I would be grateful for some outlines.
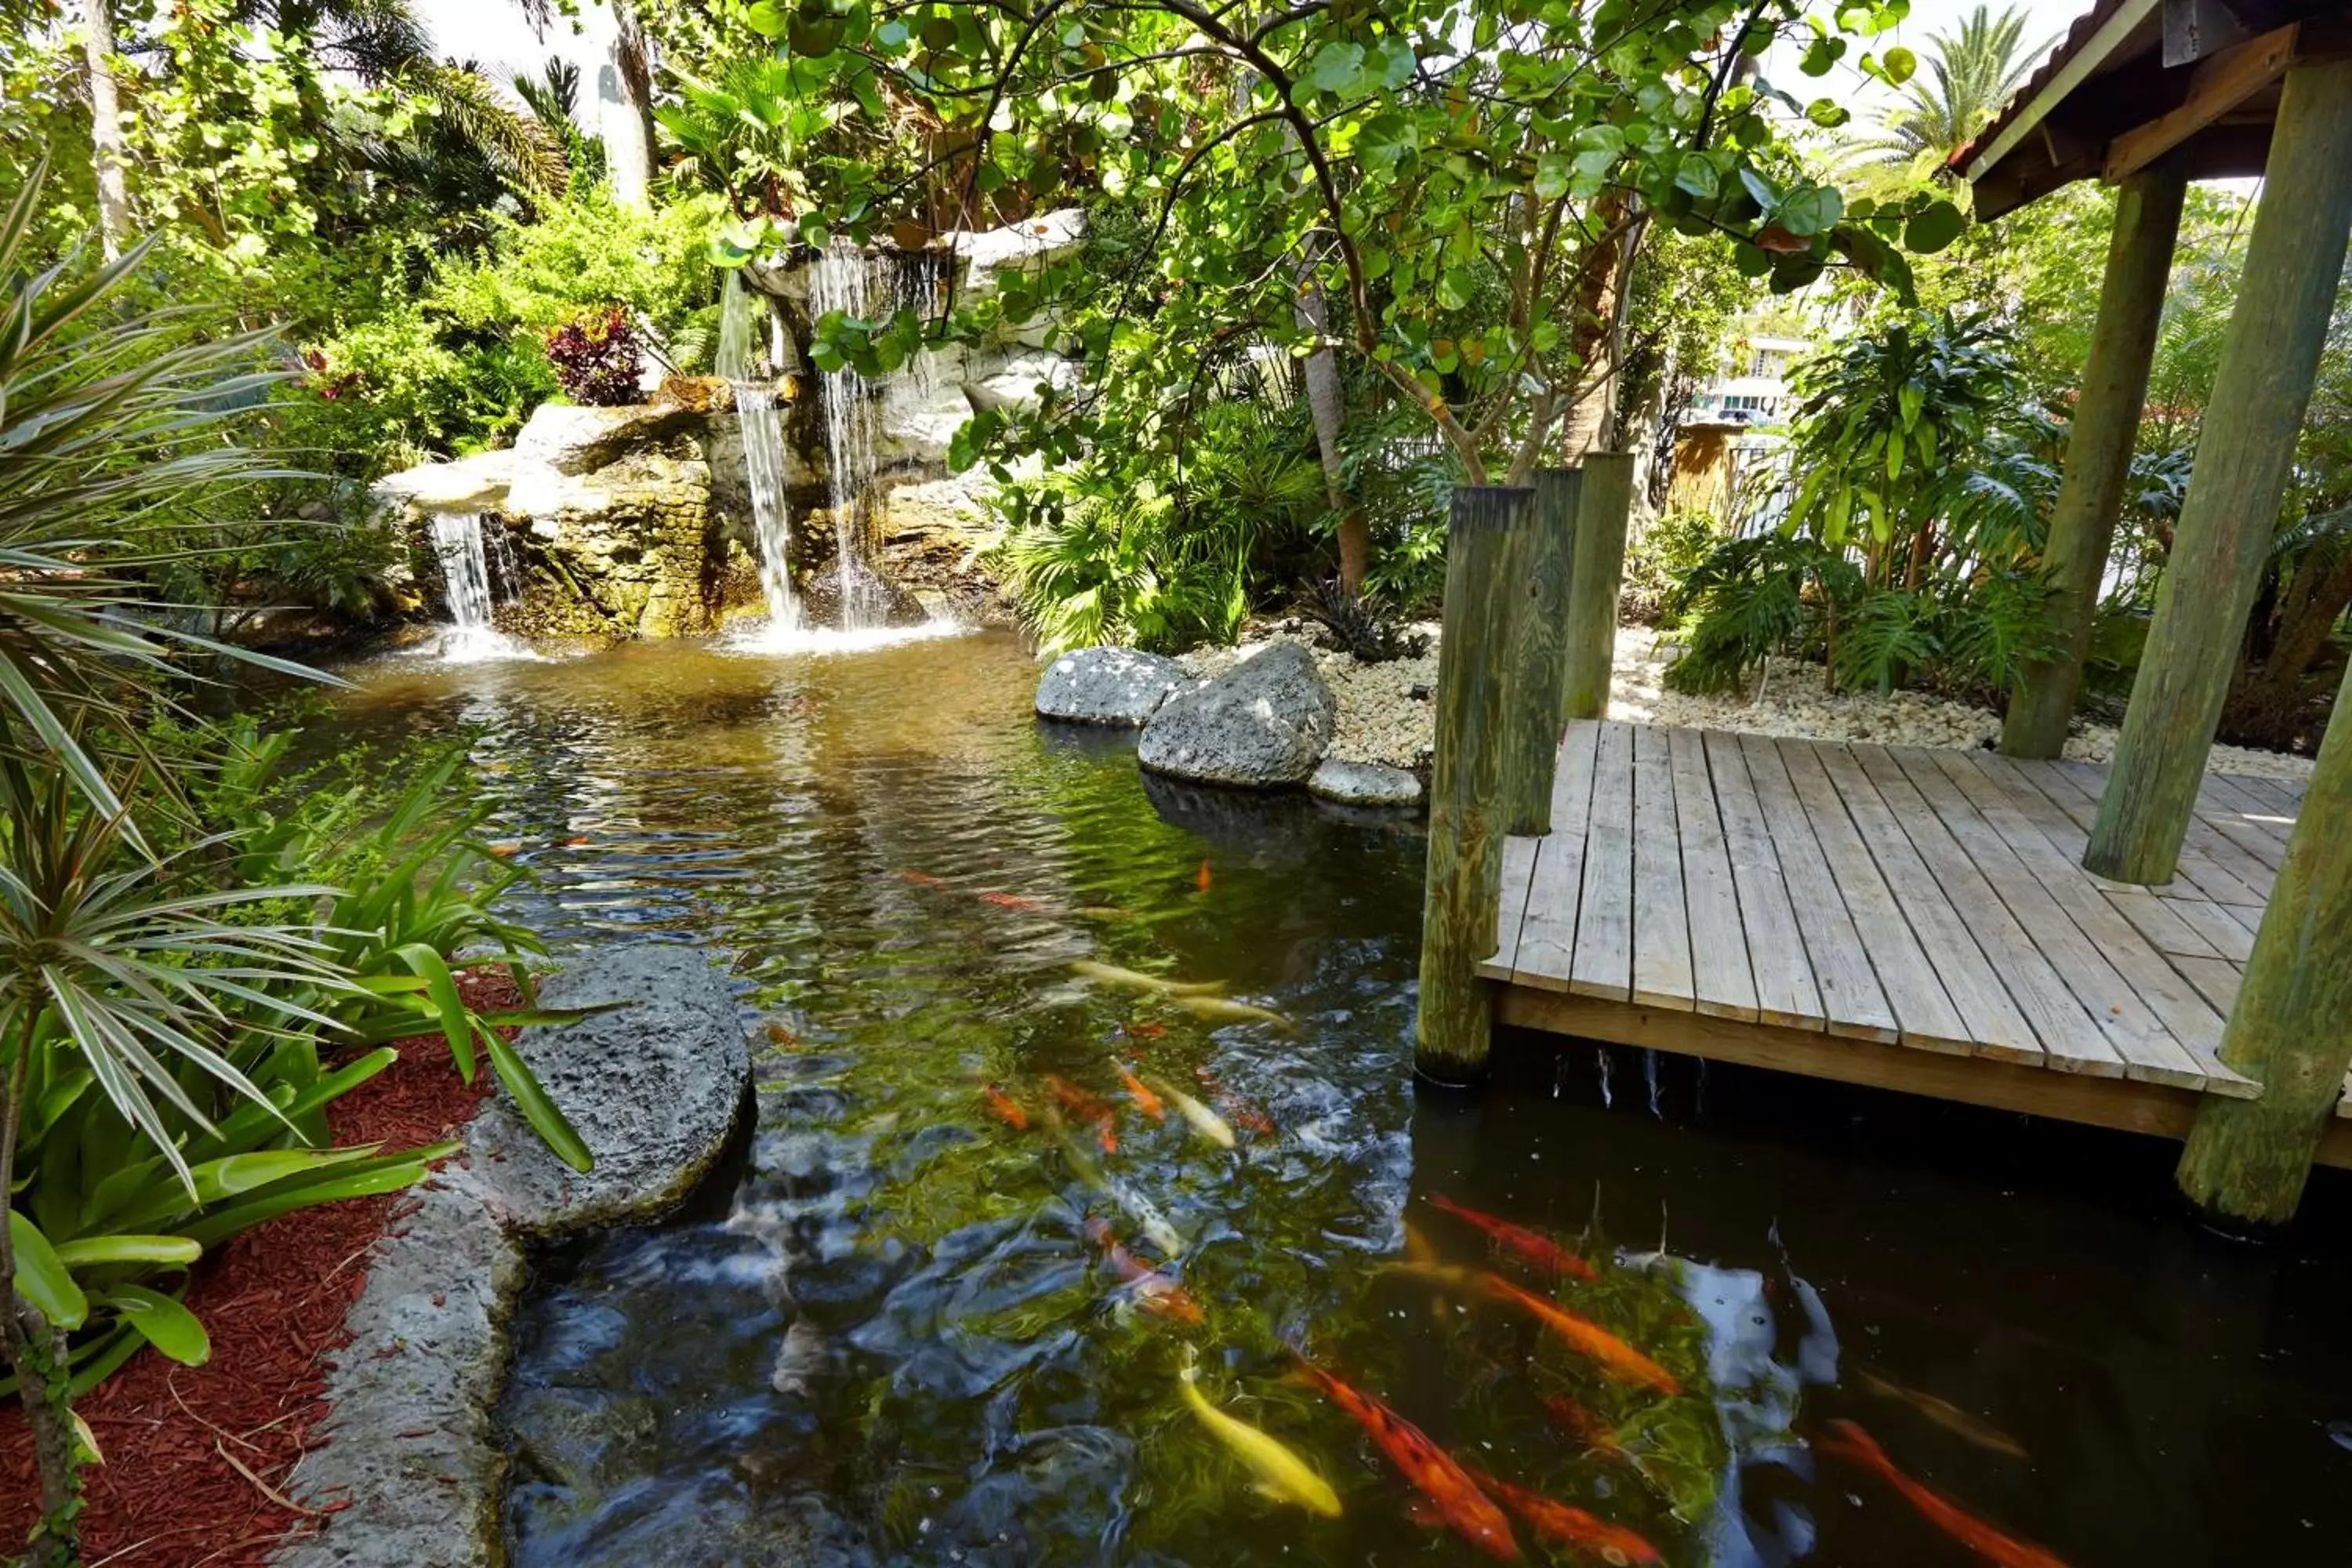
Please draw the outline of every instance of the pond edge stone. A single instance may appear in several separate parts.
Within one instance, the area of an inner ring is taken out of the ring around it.
[[[345,1320],[352,1341],[331,1357],[322,1447],[306,1455],[284,1489],[301,1507],[331,1511],[321,1532],[292,1543],[275,1559],[278,1568],[492,1568],[505,1561],[502,1518],[507,1458],[492,1415],[509,1368],[511,1324],[531,1242],[584,1229],[650,1222],[677,1206],[709,1173],[729,1142],[747,1104],[752,1069],[743,1022],[721,976],[699,947],[639,944],[585,953],[541,984],[541,1002],[554,1008],[627,1004],[569,1026],[530,1026],[515,1046],[591,1148],[596,1170],[576,1173],[548,1152],[503,1094],[488,1100],[465,1131],[463,1151],[410,1194],[414,1210],[397,1216],[378,1248],[366,1286]]]

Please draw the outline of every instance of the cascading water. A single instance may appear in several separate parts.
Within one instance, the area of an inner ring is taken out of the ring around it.
[[[491,622],[496,603],[484,519],[478,513],[436,513],[428,521],[429,538],[445,579],[445,596],[452,626],[438,646],[442,658],[456,662],[531,657],[527,647],[497,631]],[[510,542],[500,528],[496,544],[505,582],[512,585],[517,574]]]
[[[789,568],[790,521],[785,495],[785,466],[782,428],[772,383],[756,377],[752,362],[751,303],[738,270],[727,272],[714,369],[730,384],[742,437],[764,601],[772,634],[796,632],[802,623]]]
[[[869,561],[879,403],[909,378],[929,374],[926,355],[918,354],[913,364],[894,373],[878,385],[847,364],[823,376],[830,472],[830,500],[835,525],[842,626],[848,631],[882,626],[889,602]],[[835,311],[856,320],[884,320],[904,305],[928,310],[923,269],[906,267],[844,242],[834,245],[818,258],[810,275],[809,310],[814,319]]]

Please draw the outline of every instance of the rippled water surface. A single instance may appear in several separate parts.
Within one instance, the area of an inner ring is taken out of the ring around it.
[[[1643,1057],[1506,1038],[1499,1083],[1475,1101],[1415,1096],[1407,1071],[1423,852],[1418,825],[1141,781],[1126,740],[1040,728],[1028,713],[1036,668],[1009,637],[978,635],[820,658],[658,645],[550,663],[366,666],[337,723],[357,739],[469,729],[517,858],[541,873],[532,916],[563,942],[682,942],[729,954],[757,1046],[756,1122],[724,1178],[672,1224],[583,1243],[542,1260],[503,1415],[516,1458],[508,1523],[519,1563],[1471,1563],[1498,1556],[1428,1513],[1359,1424],[1297,1372],[1294,1345],[1479,1469],[1584,1512],[1510,1526],[1528,1562],[2027,1563],[1820,1442],[1832,1420],[1857,1422],[1902,1471],[2000,1532],[2073,1563],[2336,1563],[2352,1524],[2352,1210],[2338,1178],[2318,1184],[2297,1242],[2256,1251],[2207,1237],[2168,1212],[2168,1152],[2154,1143]],[[1188,1360],[1217,1407],[1276,1436],[1337,1490],[1339,1519],[1272,1501],[1178,1394]],[[1276,1017],[1222,1016],[1073,973],[1074,960],[1203,983]],[[1549,1269],[1496,1246],[1437,1199],[1531,1226],[1573,1254]],[[1539,1312],[1556,1302],[1654,1363],[1659,1376],[1610,1366]],[[1178,1089],[1223,1116],[1236,1146],[1222,1149],[1172,1108]],[[1121,1080],[1123,1065],[1164,1105],[1155,1121]]]

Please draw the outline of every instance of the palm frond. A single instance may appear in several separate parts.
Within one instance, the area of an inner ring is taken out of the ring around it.
[[[481,73],[463,67],[421,60],[404,65],[397,74],[398,83],[431,101],[444,124],[480,153],[499,178],[522,193],[551,196],[562,192],[570,175],[564,147],[556,134],[535,116],[520,112],[500,96],[497,84]]]

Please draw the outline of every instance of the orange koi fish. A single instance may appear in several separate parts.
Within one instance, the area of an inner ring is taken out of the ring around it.
[[[995,906],[1024,912],[1039,913],[1045,912],[1048,906],[1039,900],[996,890],[982,890],[977,896],[982,900]]]
[[[1423,1432],[1381,1401],[1353,1388],[1294,1350],[1304,1371],[1337,1405],[1362,1426],[1374,1444],[1426,1501],[1431,1514],[1500,1561],[1519,1561],[1521,1555],[1507,1518],[1465,1470]]]
[[[1864,1429],[1851,1420],[1837,1419],[1828,1422],[1829,1436],[1819,1440],[1820,1448],[1876,1474],[1935,1527],[1996,1568],[2067,1568],[2062,1560],[2040,1546],[2010,1536],[1971,1514],[1896,1467],[1879,1446]]]
[[[1672,1396],[1682,1392],[1678,1381],[1663,1366],[1601,1326],[1498,1277],[1488,1274],[1482,1284],[1491,1297],[1520,1306],[1614,1380]]]
[[[1555,1426],[1591,1451],[1608,1456],[1623,1456],[1624,1450],[1614,1428],[1596,1414],[1565,1394],[1544,1395],[1541,1402]]]
[[[1047,1074],[1045,1081],[1051,1093],[1077,1120],[1091,1122],[1096,1126],[1100,1144],[1106,1153],[1117,1152],[1116,1112],[1109,1104],[1059,1075]]]
[[[1196,1079],[1209,1090],[1217,1108],[1230,1122],[1256,1136],[1276,1136],[1279,1130],[1274,1122],[1248,1100],[1226,1088],[1206,1066],[1195,1068]]]
[[[1113,1065],[1126,1090],[1138,1108],[1152,1121],[1159,1121],[1164,1119],[1165,1108],[1163,1101],[1124,1064],[1114,1059]]]
[[[1432,1205],[1483,1231],[1496,1245],[1537,1267],[1555,1274],[1591,1282],[1598,1279],[1597,1271],[1582,1258],[1538,1232],[1459,1204],[1443,1194],[1432,1193],[1428,1197]]]
[[[948,884],[941,879],[915,869],[903,869],[898,874],[902,879],[912,885],[927,888],[944,888]]]
[[[1173,1279],[1140,1260],[1118,1242],[1108,1222],[1097,1216],[1089,1216],[1083,1227],[1087,1239],[1103,1251],[1105,1258],[1141,1310],[1189,1325],[1198,1325],[1205,1320],[1198,1300]]]
[[[1132,1037],[1142,1039],[1163,1037],[1169,1031],[1164,1025],[1129,1022],[1122,1026],[1124,1032]]]
[[[1210,863],[1205,858],[1201,863],[1196,879],[1196,890],[1202,893],[1209,892],[1212,885],[1212,874]]]
[[[1658,1550],[1637,1533],[1602,1520],[1593,1514],[1509,1483],[1475,1468],[1467,1471],[1476,1484],[1518,1515],[1538,1537],[1597,1558],[1615,1568],[1627,1568],[1662,1563]]]
[[[983,1086],[983,1100],[989,1111],[1015,1131],[1027,1131],[1030,1119],[1020,1104],[993,1083]]]

